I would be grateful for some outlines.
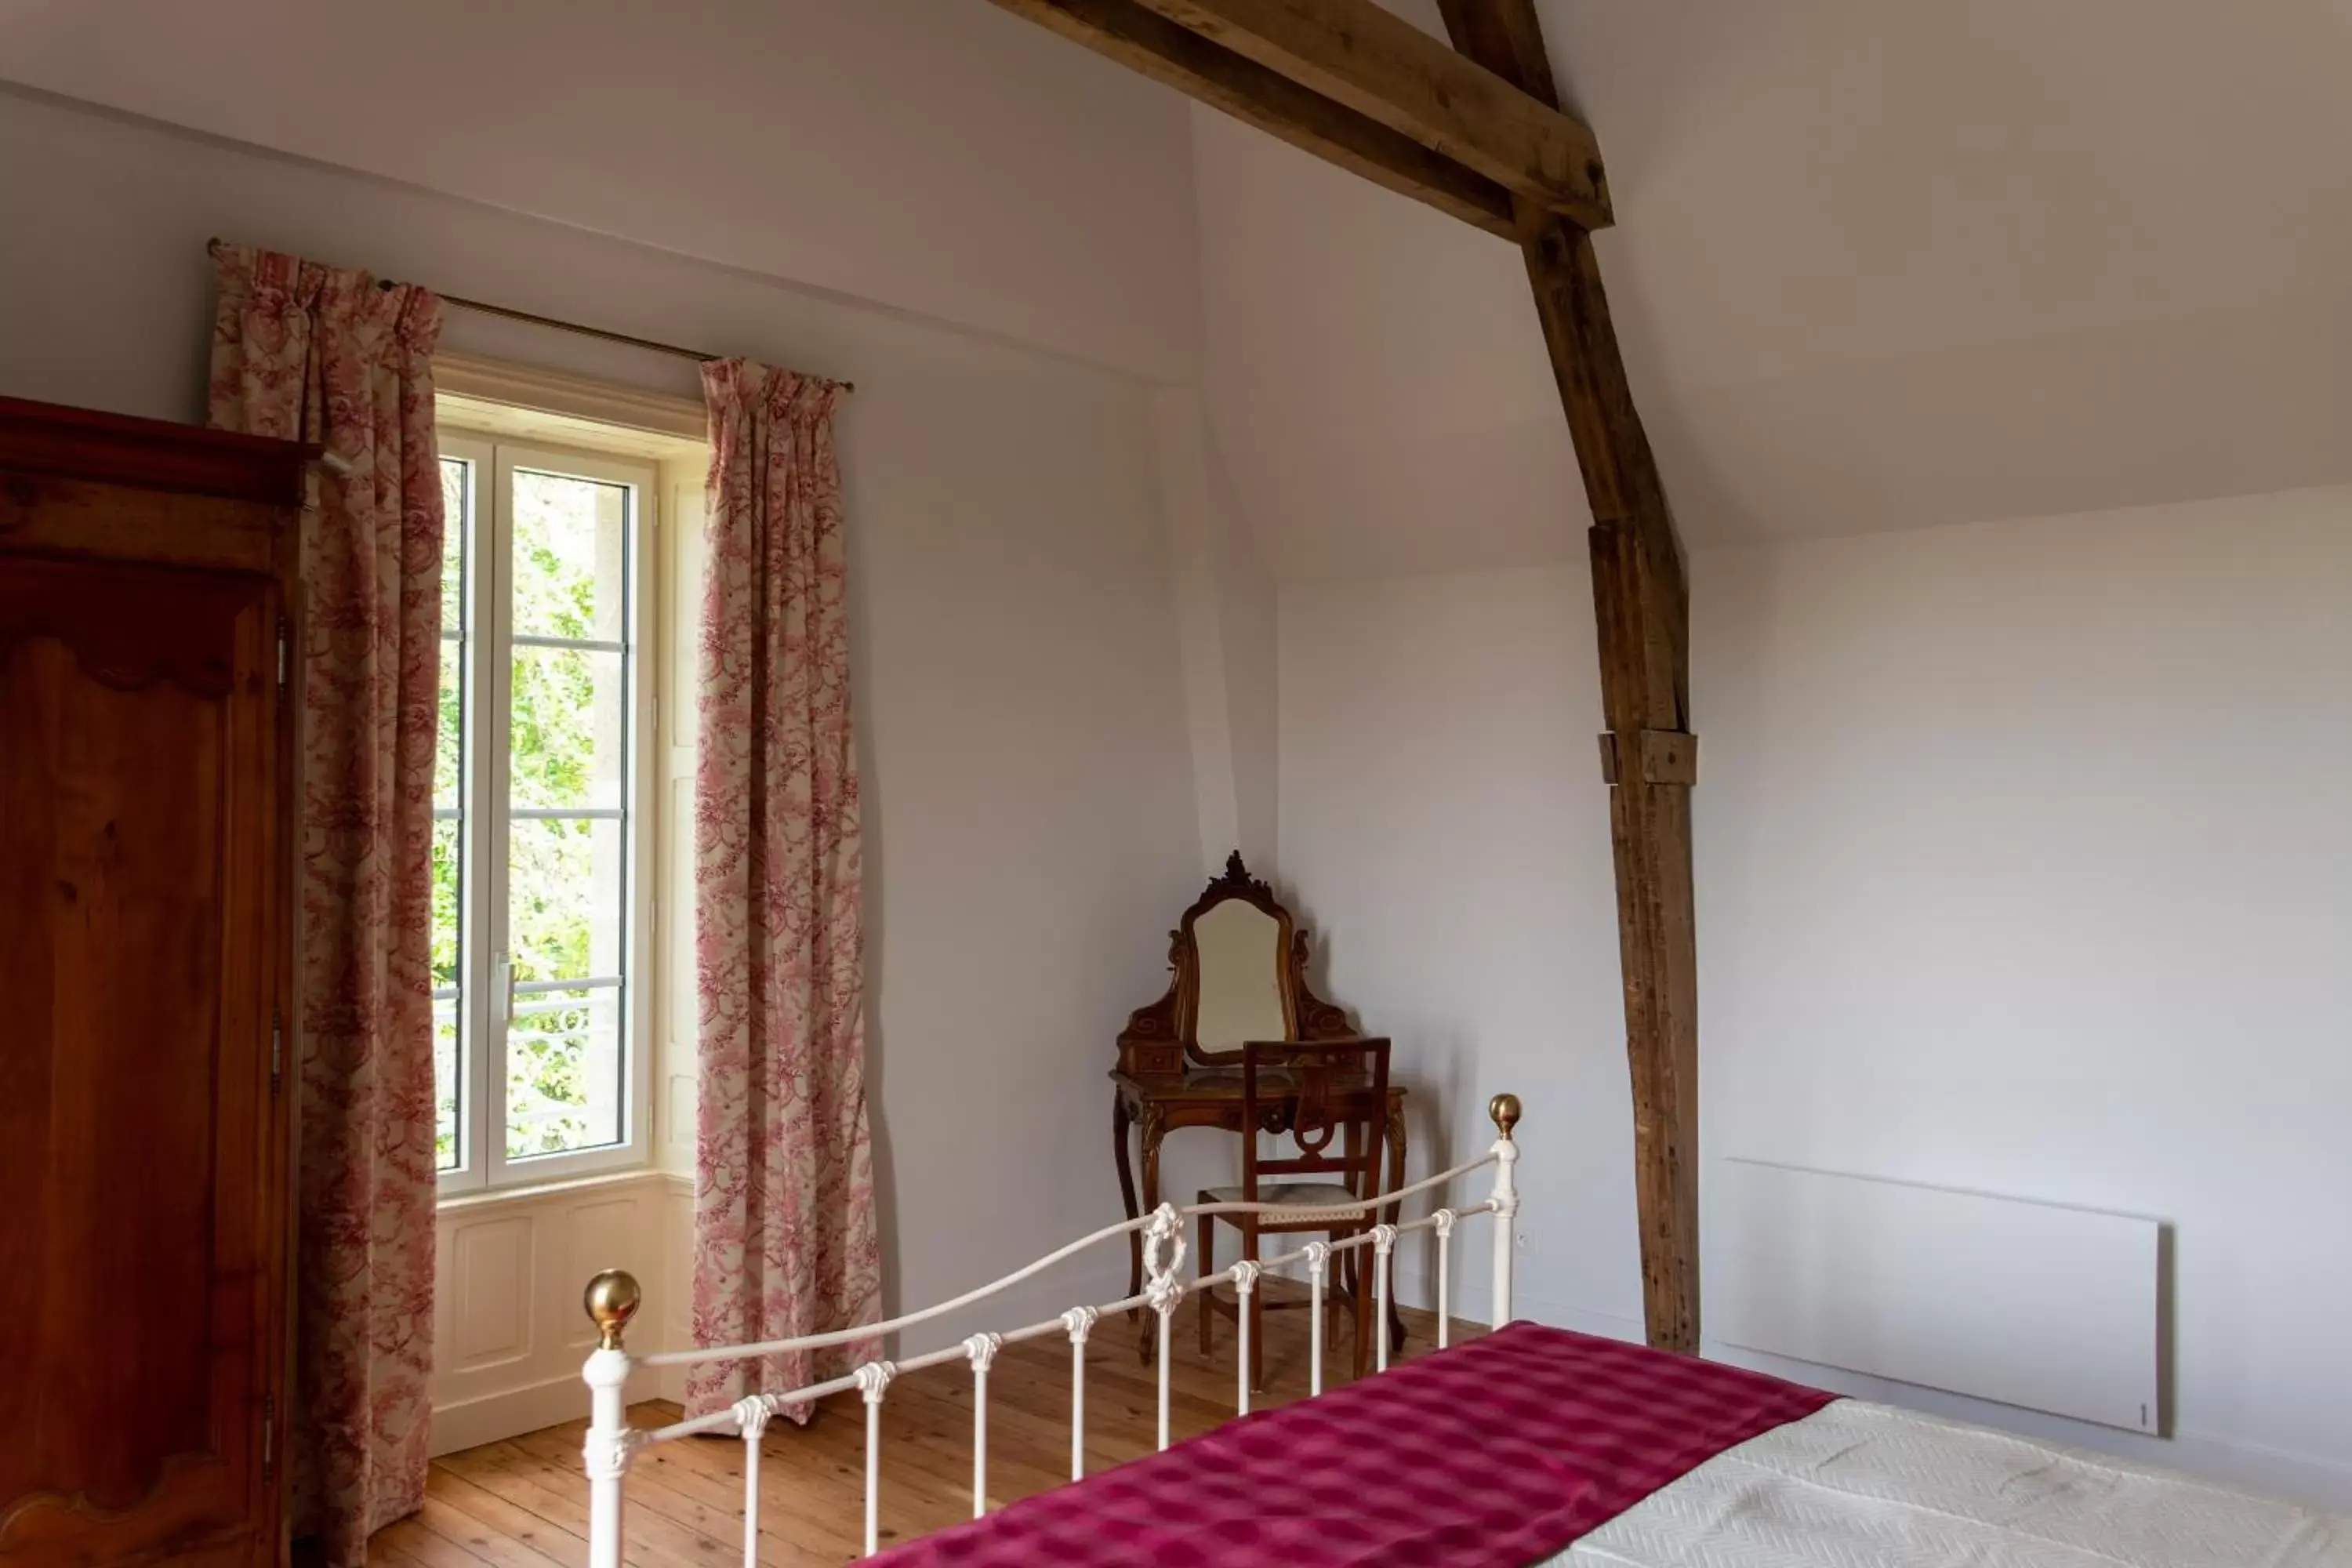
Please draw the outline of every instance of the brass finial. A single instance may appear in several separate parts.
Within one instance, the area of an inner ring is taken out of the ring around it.
[[[1488,1109],[1490,1118],[1503,1139],[1511,1141],[1515,1126],[1521,1117],[1521,1105],[1517,1097],[1510,1093],[1500,1093],[1491,1098]]]
[[[625,1270],[609,1269],[593,1276],[583,1292],[583,1304],[587,1314],[600,1329],[600,1350],[622,1351],[624,1331],[641,1305],[643,1293],[635,1278]]]

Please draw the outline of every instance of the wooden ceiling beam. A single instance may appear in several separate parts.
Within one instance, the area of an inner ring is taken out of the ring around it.
[[[1604,777],[1609,785],[1627,1046],[1635,1128],[1636,1193],[1647,1338],[1653,1345],[1695,1354],[1700,1345],[1696,990],[1690,794],[1696,776],[1696,741],[1689,731],[1687,586],[1663,483],[1632,395],[1590,233],[1521,203],[1522,249],[1593,519],[1589,538],[1604,721]],[[1450,34],[1463,52],[1537,96],[1557,99],[1533,0],[1439,0]]]
[[[1371,0],[1139,0],[1148,8],[1189,31],[1240,54],[1331,101],[1351,108],[1507,187],[1524,203],[1564,216],[1587,231],[1609,226],[1612,219],[1603,168],[1591,130],[1475,59],[1465,56]]]
[[[1255,60],[1212,41],[1134,0],[992,0],[994,4],[1349,171],[1502,237],[1517,240],[1514,195],[1508,188],[1377,120],[1322,96]]]
[[[1517,238],[1515,212],[1529,209],[1560,215],[1589,232],[1612,222],[1603,167],[1591,130],[1558,109],[1546,68],[1527,79],[1540,86],[1532,92],[1443,44],[1370,0],[992,0],[995,4],[1339,165],[1504,237]]]

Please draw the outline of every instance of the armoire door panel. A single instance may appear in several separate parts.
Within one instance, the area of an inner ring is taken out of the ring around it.
[[[278,585],[268,577],[142,569],[99,562],[0,559],[0,977],[12,1039],[0,1054],[0,1194],[37,1194],[0,1228],[0,1264],[41,1352],[18,1358],[0,1417],[0,1563],[173,1561],[230,1552],[231,1560],[264,1561],[270,1543],[249,1538],[267,1516],[256,1415],[277,1376],[267,1358],[282,1207],[271,1184],[270,1033],[280,969],[269,948],[277,920]]]

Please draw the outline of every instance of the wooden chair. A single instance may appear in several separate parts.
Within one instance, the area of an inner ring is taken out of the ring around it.
[[[1391,1041],[1382,1037],[1317,1042],[1251,1042],[1243,1047],[1242,1183],[1201,1191],[1201,1204],[1247,1202],[1317,1208],[1368,1199],[1380,1194]],[[1334,1241],[1371,1227],[1379,1216],[1369,1211],[1353,1219],[1308,1218],[1290,1222],[1276,1215],[1200,1215],[1198,1254],[1201,1272],[1214,1272],[1214,1222],[1221,1220],[1240,1230],[1243,1258],[1257,1260],[1262,1235],[1323,1232]],[[1356,1321],[1356,1375],[1362,1376],[1370,1359],[1370,1253],[1360,1247],[1339,1256],[1342,1268],[1327,1279],[1327,1309],[1338,1308],[1342,1271]],[[1263,1310],[1308,1306],[1308,1301],[1267,1302],[1263,1285],[1249,1296],[1251,1387],[1264,1387]],[[1199,1327],[1202,1352],[1211,1350],[1213,1313],[1239,1321],[1240,1302],[1213,1288],[1199,1292]],[[1297,1152],[1272,1158],[1261,1154],[1258,1131],[1290,1139]],[[1265,1177],[1311,1177],[1301,1181],[1265,1181]]]

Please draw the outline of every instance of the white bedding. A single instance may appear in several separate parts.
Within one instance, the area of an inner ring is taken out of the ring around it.
[[[1547,1568],[2352,1568],[2352,1521],[2107,1458],[1858,1401],[1842,1399],[1806,1419],[1786,1425],[1720,1455],[1581,1539]]]

